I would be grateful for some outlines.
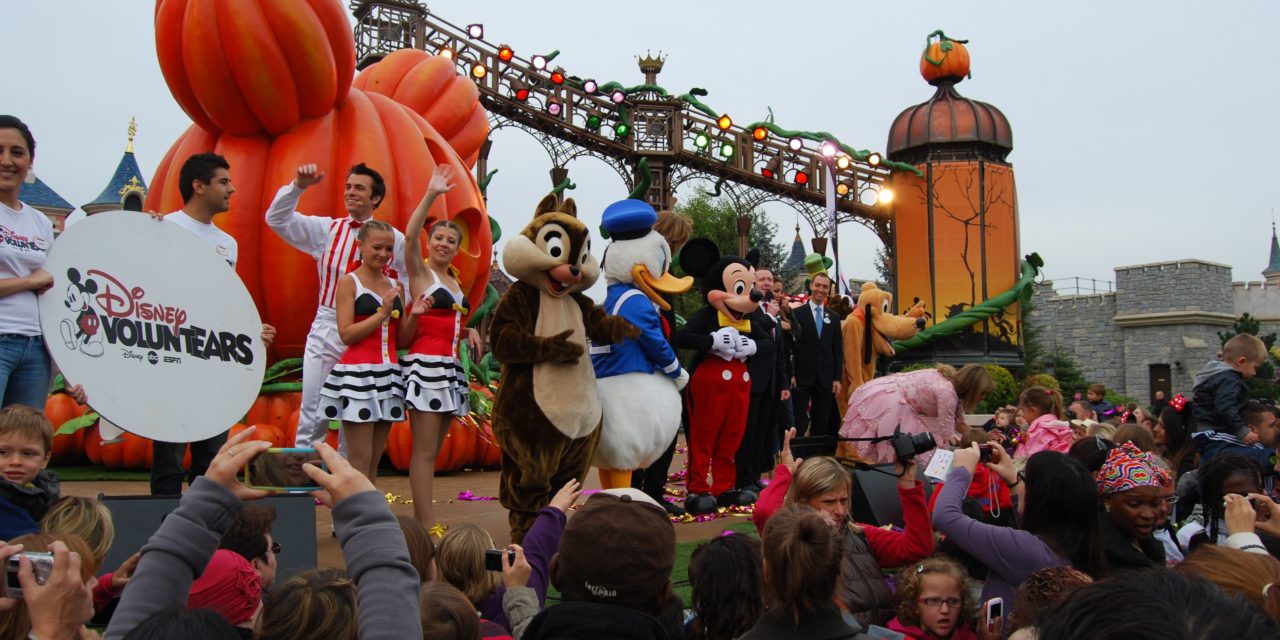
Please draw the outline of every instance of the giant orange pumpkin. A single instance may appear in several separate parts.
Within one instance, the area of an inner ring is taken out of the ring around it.
[[[958,82],[970,74],[970,57],[964,45],[967,41],[951,39],[940,30],[934,32],[927,38],[926,47],[921,57],[920,72],[927,82],[934,84],[944,80]]]
[[[454,61],[450,58],[431,55],[418,49],[403,49],[388,55],[376,64],[362,71],[353,82],[355,88],[388,96],[424,117],[442,135],[468,166],[474,166],[480,147],[488,137],[489,129],[487,114],[478,102],[479,94],[476,84],[457,72]]]
[[[52,440],[52,461],[57,464],[63,464],[77,462],[83,454],[84,442],[87,428],[78,429],[71,433],[65,434],[57,434],[59,428],[64,424],[83,415],[86,409],[83,405],[78,404],[71,396],[65,393],[54,393],[47,398],[45,408],[45,415],[52,426],[55,434]]]
[[[209,132],[219,131],[237,135],[278,134],[286,132],[303,119],[323,116],[345,100],[355,67],[355,48],[347,15],[340,3],[332,0],[304,1],[258,0],[157,0],[155,15],[156,46],[162,72],[176,100],[197,125]]]
[[[159,0],[157,7],[157,51],[172,93],[196,123],[177,140],[158,166],[144,206],[149,210],[168,212],[182,208],[177,181],[181,165],[189,155],[212,151],[228,158],[236,191],[229,211],[214,218],[217,225],[237,239],[239,247],[237,270],[265,321],[278,329],[273,352],[277,357],[299,357],[316,308],[318,287],[315,259],[292,248],[265,226],[264,213],[278,188],[292,181],[299,165],[315,162],[328,177],[303,195],[298,209],[312,214],[345,217],[343,186],[348,168],[361,161],[383,174],[389,189],[374,216],[403,230],[437,165],[452,166],[457,187],[437,200],[430,217],[451,219],[463,228],[464,239],[453,265],[460,270],[459,282],[474,310],[483,300],[492,258],[492,237],[482,196],[466,164],[443,134],[414,110],[380,93],[335,84],[333,99],[326,83],[320,96],[303,97],[311,89],[276,90],[279,64],[260,66],[246,58],[242,49],[284,53],[290,70],[334,63],[338,78],[350,78],[351,70],[334,41],[353,47],[347,26],[339,39],[330,14],[343,12],[338,0],[226,0]],[[429,117],[441,119],[459,141],[475,138],[474,114],[460,124],[455,113],[473,114],[478,109],[475,91],[450,90],[425,111]],[[283,37],[275,27],[287,18],[309,34]],[[200,16],[222,18],[225,12],[232,16],[211,26],[195,18]],[[291,125],[290,104],[296,99],[302,112]],[[304,84],[317,76],[308,71],[296,84]],[[182,38],[172,42],[170,30],[178,30]]]

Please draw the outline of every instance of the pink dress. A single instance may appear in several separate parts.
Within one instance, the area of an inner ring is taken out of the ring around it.
[[[1045,414],[1036,418],[1025,431],[1022,442],[1014,452],[1014,458],[1025,458],[1042,451],[1055,451],[1063,453],[1067,453],[1074,442],[1074,434],[1068,422],[1060,420],[1054,414]]]
[[[850,397],[849,406],[839,432],[840,436],[860,438],[890,436],[900,424],[902,434],[931,433],[939,447],[944,447],[956,433],[955,425],[965,417],[953,384],[934,368],[897,374],[873,379],[858,387]],[[862,458],[879,462],[893,462],[895,458],[890,442],[874,443],[854,443]],[[919,464],[927,465],[933,454],[929,453],[919,456]]]

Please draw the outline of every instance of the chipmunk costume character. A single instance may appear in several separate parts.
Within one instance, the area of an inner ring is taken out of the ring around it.
[[[754,326],[747,316],[757,309],[763,294],[754,289],[755,271],[746,260],[733,256],[721,257],[715,244],[707,238],[690,240],[681,251],[681,265],[685,272],[699,278],[706,306],[691,316],[678,334],[678,346],[698,352],[691,366],[692,376],[685,395],[689,413],[688,492],[684,508],[692,515],[711,513],[719,506],[746,505],[753,503],[757,496],[752,490],[733,490],[736,477],[735,454],[743,437],[749,408],[751,383],[745,360],[757,352],[756,340],[764,337],[760,326]],[[714,480],[707,482],[708,472]]]
[[[597,280],[600,267],[590,252],[588,228],[576,218],[576,206],[570,198],[558,207],[555,196],[550,194],[538,204],[532,221],[505,245],[502,257],[504,270],[516,280],[497,307],[490,331],[491,352],[503,365],[502,379],[493,408],[493,427],[503,455],[499,499],[508,510],[512,541],[519,542],[539,511],[568,479],[582,479],[588,470],[599,438],[602,412],[592,365],[587,356],[587,338],[599,346],[638,336],[638,331],[622,318],[609,316],[582,293]]]
[[[610,205],[603,213],[603,226],[612,240],[601,258],[608,287],[604,308],[612,316],[622,317],[640,330],[640,335],[616,345],[592,345],[590,350],[603,409],[602,433],[593,464],[599,468],[603,488],[631,487],[631,470],[649,466],[663,454],[679,428],[682,408],[679,392],[689,380],[666,336],[672,328],[665,326],[659,311],[671,308],[661,294],[675,295],[690,290],[694,281],[689,277],[677,279],[668,273],[672,257],[668,242],[651,228],[658,218],[655,209],[645,202],[629,198]]]

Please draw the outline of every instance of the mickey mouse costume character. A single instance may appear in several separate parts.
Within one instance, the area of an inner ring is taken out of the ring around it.
[[[760,323],[752,323],[747,316],[757,309],[762,296],[754,287],[754,269],[746,260],[735,256],[721,256],[715,244],[710,239],[696,238],[682,249],[680,259],[683,270],[699,279],[706,306],[691,316],[678,334],[678,346],[698,352],[691,366],[691,379],[685,393],[689,416],[689,468],[685,508],[692,515],[711,513],[721,506],[747,506],[757,499],[754,491],[733,489],[736,474],[735,455],[743,436],[749,407],[751,383],[745,360],[757,352],[756,340],[765,338]],[[707,482],[708,471],[713,476],[712,484]]]
[[[612,239],[601,260],[608,286],[604,308],[610,315],[624,318],[640,330],[640,336],[612,345],[592,345],[590,351],[603,411],[602,432],[593,463],[598,469],[605,489],[631,486],[631,469],[645,468],[661,456],[675,436],[681,421],[681,401],[679,392],[690,380],[667,339],[667,328],[658,310],[671,308],[662,294],[674,295],[690,290],[693,278],[675,278],[668,273],[672,253],[665,239],[652,229],[658,213],[645,201],[627,199],[612,204],[604,210],[602,226]]]

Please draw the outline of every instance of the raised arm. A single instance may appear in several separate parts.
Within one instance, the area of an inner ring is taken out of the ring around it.
[[[314,163],[298,167],[294,181],[280,188],[266,211],[265,220],[269,228],[296,249],[318,258],[323,254],[327,244],[329,228],[333,220],[326,217],[305,215],[296,211],[299,200],[306,189],[320,182],[324,176]]]
[[[415,281],[427,276],[427,270],[423,262],[421,246],[421,233],[426,223],[428,215],[435,201],[439,196],[452,190],[454,186],[452,168],[447,165],[438,165],[431,176],[426,192],[407,223],[405,231],[405,262],[410,282],[410,293],[417,294],[426,288],[423,283]]]

